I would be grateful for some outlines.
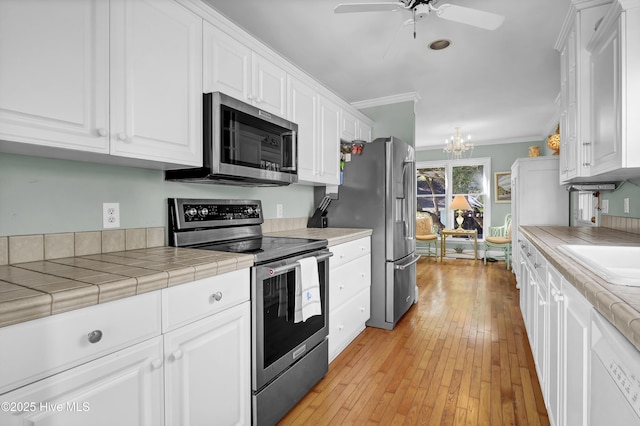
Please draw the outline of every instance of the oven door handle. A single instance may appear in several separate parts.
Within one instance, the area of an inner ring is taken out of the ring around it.
[[[282,274],[290,271],[300,267],[299,262],[295,262],[290,264],[284,265],[277,267],[273,267],[273,268],[268,265],[264,265],[263,268],[268,268],[269,272],[267,273],[271,276],[274,276]],[[315,257],[318,262],[325,260],[334,255],[330,252],[328,253],[324,253]]]

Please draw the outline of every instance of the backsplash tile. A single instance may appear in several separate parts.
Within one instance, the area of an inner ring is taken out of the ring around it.
[[[640,218],[627,217],[607,215],[602,214],[601,219],[601,227],[609,228],[622,231],[636,234],[640,234]]]
[[[137,229],[125,229],[125,246],[126,250],[131,250],[135,249],[146,248],[146,234],[147,234],[145,229],[135,228]]]
[[[9,260],[8,257],[8,237],[0,237],[0,265],[7,265]]]
[[[152,228],[137,228],[100,231],[88,231],[73,233],[38,234],[19,236],[0,236],[0,266],[13,264],[56,259],[70,258],[77,256],[99,255],[103,253],[109,253],[121,251],[165,246],[165,227],[154,227]]]
[[[24,236],[9,236],[9,263],[18,263],[42,260],[44,259],[44,239],[43,235],[28,235]]]
[[[75,256],[91,255],[96,254],[100,254],[102,251],[102,235],[101,231],[91,231],[87,232],[83,232],[75,233]]]
[[[120,229],[116,230],[102,231],[102,253],[116,252],[125,250],[125,231]]]
[[[165,246],[165,227],[156,227],[154,228],[146,228],[146,244],[147,248],[157,247],[161,247]]]
[[[54,259],[74,256],[75,251],[74,244],[74,233],[62,233],[58,234],[44,234],[44,259]]]

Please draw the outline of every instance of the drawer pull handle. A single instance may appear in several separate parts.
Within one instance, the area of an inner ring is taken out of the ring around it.
[[[366,274],[365,272],[362,272],[361,275],[362,278],[365,278]]]
[[[93,344],[99,342],[101,339],[103,335],[102,331],[100,330],[95,330],[87,334],[89,342]]]
[[[345,286],[344,284],[340,284],[339,287],[340,290],[342,290],[346,287]]]
[[[106,129],[104,128],[99,128],[97,131],[98,135],[104,137],[105,135],[106,137],[108,133]]]
[[[337,327],[338,331],[342,331],[344,329],[344,325],[340,324],[342,325],[340,325]]]
[[[539,268],[541,265],[537,263],[533,263],[535,264],[533,265],[535,269]]]
[[[364,307],[360,307],[360,312],[365,312],[366,308]]]
[[[222,292],[216,292],[210,297],[216,301],[220,301],[222,298]]]
[[[172,354],[173,359],[177,361],[178,360],[180,360],[183,356],[183,351],[179,349]]]
[[[160,359],[155,359],[154,361],[153,359],[151,366],[152,364],[153,369],[157,369],[161,367],[163,364],[162,360]]]

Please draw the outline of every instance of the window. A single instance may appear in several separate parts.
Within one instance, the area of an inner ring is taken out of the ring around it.
[[[417,167],[417,206],[418,212],[427,213],[432,216],[434,224],[440,228],[453,228],[457,226],[453,211],[447,208],[456,195],[461,195],[465,197],[471,206],[470,210],[462,212],[464,220],[462,227],[469,230],[477,229],[479,239],[484,236],[485,222],[489,227],[490,221],[490,178],[491,174],[489,157],[480,159],[448,160],[425,162],[418,162]]]

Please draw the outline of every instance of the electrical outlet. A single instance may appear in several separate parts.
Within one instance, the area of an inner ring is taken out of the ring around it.
[[[277,204],[276,207],[276,217],[278,218],[282,218],[283,216],[283,205],[281,204]]]
[[[119,203],[103,203],[103,228],[116,228],[120,227],[120,216]]]
[[[630,213],[629,198],[624,198],[624,213]]]

